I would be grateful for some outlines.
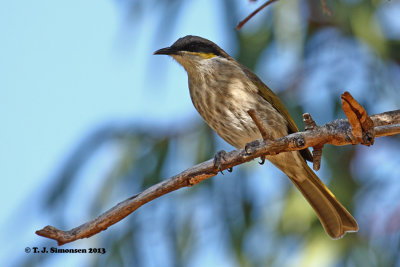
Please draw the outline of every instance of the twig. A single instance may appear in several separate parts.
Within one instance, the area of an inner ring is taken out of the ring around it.
[[[305,129],[306,131],[310,131],[314,130],[317,126],[316,122],[313,120],[312,116],[308,113],[304,113],[303,116],[303,121],[305,124]]]
[[[251,109],[246,112],[250,115],[250,116],[256,125],[260,132],[264,141],[267,142],[270,140],[274,140],[273,139],[272,135],[269,134],[263,125],[262,121],[261,120],[256,113],[254,109]],[[266,159],[264,154],[261,157],[260,155],[261,162],[259,162],[260,166],[264,164]],[[246,151],[249,144],[245,146],[245,151]]]
[[[374,129],[374,125],[373,121],[369,117],[365,109],[353,98],[349,92],[345,92],[345,93],[341,95],[342,105],[343,110],[347,117],[350,124],[353,138],[353,144],[361,143],[368,146],[374,143],[375,134]],[[313,168],[316,172],[320,169],[322,154],[323,145],[313,146]],[[312,118],[308,112],[303,115],[303,120],[305,124],[305,130],[309,131],[315,130],[318,126]]]
[[[240,21],[236,28],[236,30],[240,30],[243,26],[246,23],[254,16],[263,9],[267,6],[276,1],[278,0],[269,0],[258,8],[244,19],[245,20]]]
[[[216,175],[218,171],[215,167],[212,159],[192,167],[133,196],[115,206],[93,220],[68,231],[60,230],[52,226],[47,226],[41,230],[35,231],[38,235],[56,240],[59,246],[80,239],[92,236],[106,229],[121,220],[146,203],[168,193],[184,187],[191,186]],[[269,141],[260,140],[256,144],[244,149],[235,150],[228,153],[224,156],[223,170],[231,168],[242,163],[250,161],[255,158],[290,151],[295,151],[304,149],[308,147],[317,147],[326,144],[330,144],[340,146],[352,144],[354,139],[349,122],[345,119],[339,119],[309,131],[294,133],[284,137]],[[398,110],[370,116],[375,126],[376,137],[393,135],[400,133],[400,110]]]
[[[393,125],[376,126],[375,129],[375,137],[390,136],[400,133],[400,124],[391,124]]]
[[[326,2],[326,0],[322,0],[320,1],[321,3],[323,13],[329,16],[333,15],[332,14],[332,12],[328,6]]]
[[[317,171],[319,170],[321,165],[322,153],[323,145],[318,145],[320,146],[314,146],[313,149],[312,153],[313,159],[313,168],[316,172]],[[310,131],[315,130],[318,126],[309,113],[305,113],[304,115],[303,113],[303,120],[305,124],[305,129],[306,131]]]
[[[267,6],[278,0],[270,0],[268,1],[258,8],[244,19],[241,21],[239,23],[236,27],[236,30],[240,30],[248,21],[258,13]],[[320,0],[322,8],[323,13],[330,16],[331,14],[332,16],[332,12],[328,6],[326,2],[326,0]],[[255,2],[254,0],[250,0],[251,2]]]
[[[250,109],[252,110],[248,110],[247,112],[250,116],[256,125],[260,132],[264,141],[269,140],[273,140],[272,136],[267,132],[258,116],[257,115],[254,109]]]
[[[352,129],[352,134],[355,138],[354,143],[352,144],[356,144],[361,143],[368,146],[373,144],[375,135],[374,129],[374,125],[373,121],[369,118],[367,113],[365,109],[351,96],[349,92],[345,92],[345,93],[341,95],[343,111],[344,111],[348,119]]]

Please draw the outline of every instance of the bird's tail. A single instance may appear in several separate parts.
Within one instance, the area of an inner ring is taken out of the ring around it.
[[[304,175],[306,179],[298,179],[289,177],[303,195],[314,209],[328,235],[334,239],[342,238],[346,232],[354,232],[358,231],[358,224],[351,214],[347,211],[331,192],[322,182],[314,172],[309,167],[306,162],[304,162],[302,176]]]
[[[310,168],[301,156],[299,152],[287,152],[272,156],[268,156],[267,159],[269,160],[287,175],[307,200],[315,211],[328,235],[334,239],[338,239],[345,235],[346,232],[354,232],[358,231],[358,226],[356,221],[353,217],[341,204]]]

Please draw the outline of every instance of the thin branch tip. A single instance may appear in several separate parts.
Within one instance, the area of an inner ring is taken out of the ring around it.
[[[75,239],[68,241],[68,238],[66,238],[67,233],[52,226],[48,225],[42,229],[35,232],[37,235],[57,241],[58,246],[60,246],[70,242],[74,241]]]
[[[303,121],[305,124],[305,130],[308,131],[313,130],[316,126],[317,128],[317,125],[315,121],[313,119],[310,113],[304,113],[303,116]]]
[[[238,23],[237,27],[236,25],[236,30],[241,30],[242,27],[251,19],[258,13],[266,7],[274,2],[278,1],[276,0],[270,0],[266,2],[254,11],[244,19]],[[329,16],[333,15],[331,10],[328,6],[326,2],[326,0],[320,0],[321,2],[322,9],[323,13]],[[255,2],[255,0],[250,0],[250,2]]]
[[[236,28],[236,30],[240,30],[244,25],[245,24],[253,17],[263,9],[274,2],[278,1],[276,0],[270,0],[266,2],[254,11],[244,19],[241,21],[239,23]]]
[[[322,153],[323,145],[313,146],[312,156],[313,158],[313,168],[316,172],[317,171],[319,170],[321,165]],[[303,121],[305,124],[305,130],[308,131],[313,131],[317,129],[319,127],[318,126],[312,117],[310,113],[304,113],[303,116]]]
[[[320,0],[321,2],[322,9],[323,13],[329,16],[333,15],[332,14],[332,11],[331,10],[328,6],[326,2],[326,0]]]
[[[323,146],[317,146],[319,147],[314,147],[312,152],[313,160],[313,168],[316,172],[317,171],[320,169],[322,157],[322,150]]]
[[[341,95],[342,105],[343,110],[348,119],[351,126],[351,131],[353,139],[352,140],[354,145],[360,143],[368,146],[373,145],[375,136],[374,123],[367,113],[365,109],[354,99],[350,93],[346,91],[346,92]]]

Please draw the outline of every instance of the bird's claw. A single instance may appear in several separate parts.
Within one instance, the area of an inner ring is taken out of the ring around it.
[[[260,144],[259,140],[256,140],[246,144],[244,148],[246,156],[247,155],[251,155],[251,151],[250,153],[249,150],[252,146],[253,147],[260,145]],[[261,165],[263,165],[265,162],[265,155],[264,155],[260,157],[261,161],[261,162],[258,163]]]
[[[251,152],[249,152],[250,148],[253,147],[258,146],[260,144],[259,140],[254,140],[256,141],[253,141],[249,143],[246,144],[244,148],[246,156],[247,155],[251,155]]]
[[[261,165],[263,165],[265,162],[265,156],[264,155],[260,157],[261,161],[262,162],[257,162]]]
[[[225,156],[227,153],[226,151],[222,150],[216,153],[214,157],[214,166],[217,167],[219,173],[220,171],[222,175],[223,174],[224,174],[222,170],[222,161],[225,161]],[[227,168],[228,172],[232,172],[233,168],[231,167],[232,168]]]

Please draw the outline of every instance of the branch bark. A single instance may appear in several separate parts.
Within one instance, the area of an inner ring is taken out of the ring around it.
[[[47,226],[40,230],[36,231],[38,235],[55,240],[61,245],[80,239],[92,236],[106,229],[124,218],[146,203],[151,201],[168,193],[184,187],[192,186],[204,180],[214,176],[218,173],[218,167],[214,165],[213,159],[194,166],[133,196],[118,204],[93,220],[68,231],[60,230],[52,226]],[[315,126],[310,130],[294,133],[284,137],[273,140],[258,140],[252,143],[244,149],[235,150],[224,154],[224,160],[221,164],[222,170],[228,169],[238,165],[266,155],[272,155],[283,152],[300,150],[310,147],[321,147],[326,144],[330,144],[340,146],[354,144],[361,139],[352,135],[352,129],[347,119],[339,119],[321,126]],[[375,137],[395,135],[400,133],[400,110],[397,110],[374,115],[369,117],[372,121],[374,126]]]

